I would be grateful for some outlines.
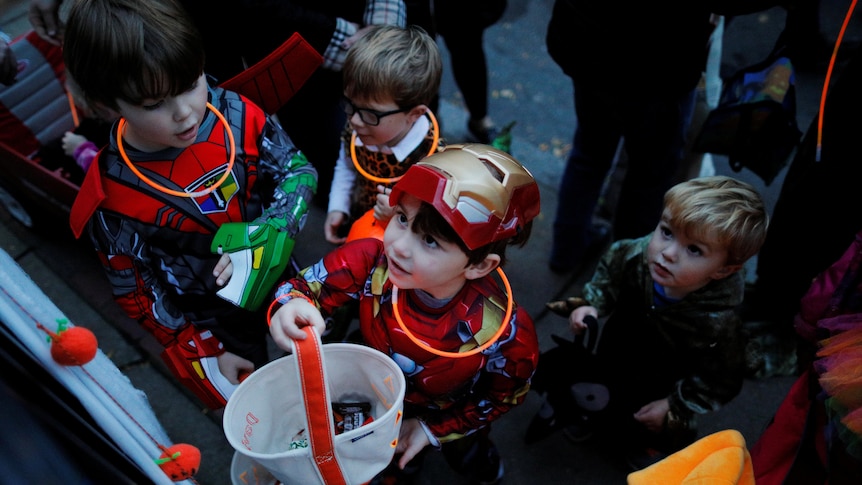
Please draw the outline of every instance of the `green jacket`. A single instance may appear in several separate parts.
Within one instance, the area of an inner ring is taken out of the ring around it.
[[[654,288],[648,265],[646,250],[651,236],[615,242],[600,261],[591,281],[583,287],[584,298],[597,309],[600,317],[608,316],[599,346],[599,352],[607,351],[618,356],[647,355],[646,362],[641,362],[649,372],[644,375],[653,380],[653,373],[660,373],[669,387],[666,391],[672,414],[689,424],[695,415],[717,410],[740,393],[745,374],[744,342],[741,331],[741,322],[734,310],[742,301],[744,290],[744,278],[741,272],[711,282],[701,289],[690,294],[680,301],[656,308],[654,304]],[[620,318],[625,321],[617,324],[624,331],[604,332]],[[638,379],[642,371],[627,366],[632,379]]]

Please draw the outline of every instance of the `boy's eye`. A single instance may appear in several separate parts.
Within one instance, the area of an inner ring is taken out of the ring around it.
[[[703,253],[702,252],[701,248],[695,245],[689,245],[687,248],[689,252],[695,255],[699,255]]]
[[[401,224],[406,224],[408,223],[408,219],[406,214],[402,212],[398,211],[400,212],[396,212],[396,217],[397,221]]]
[[[186,91],[187,92],[193,91],[198,85],[199,81],[199,79],[196,79],[189,87]]]
[[[672,232],[669,228],[665,226],[661,226],[660,228],[661,234],[667,237],[672,236]]]
[[[427,234],[423,236],[423,242],[427,245],[431,247],[437,247],[438,244],[436,240],[433,236]]]
[[[147,111],[152,111],[157,109],[163,105],[164,104],[164,100],[157,100],[159,101],[151,102],[146,102],[141,105],[142,109],[146,110]]]

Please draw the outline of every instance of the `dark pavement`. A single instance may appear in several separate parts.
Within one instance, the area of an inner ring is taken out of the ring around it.
[[[534,317],[543,350],[552,347],[551,334],[567,335],[565,319],[546,313],[544,303],[561,295],[575,294],[590,271],[574,276],[557,276],[547,269],[552,220],[556,204],[557,180],[563,168],[575,124],[570,81],[549,58],[543,42],[553,0],[511,0],[502,20],[486,32],[486,47],[490,64],[490,116],[501,126],[515,119],[513,154],[533,171],[541,187],[543,209],[535,224],[532,238],[525,248],[513,251],[506,269],[517,301]],[[197,481],[203,484],[230,484],[230,464],[234,451],[224,437],[219,418],[208,413],[166,373],[158,357],[159,347],[118,309],[110,296],[109,288],[87,243],[73,240],[65,220],[58,218],[34,230],[20,225],[0,204],[0,247],[9,253],[66,315],[75,323],[94,330],[101,348],[138,388],[146,392],[155,411],[173,441],[190,443],[202,450],[203,458]],[[627,470],[618,466],[614,459],[588,445],[577,446],[570,443],[559,433],[529,447],[522,442],[525,429],[542,400],[531,392],[525,403],[494,425],[492,436],[503,454],[506,472],[504,484],[565,483],[597,484],[624,483]],[[793,380],[790,376],[747,381],[741,394],[724,409],[701,419],[701,435],[728,428],[740,430],[750,447],[755,442]],[[759,60],[767,54],[783,24],[784,12],[780,8],[736,18],[726,28],[722,72],[727,75],[739,67]],[[449,71],[445,73],[439,115],[446,140],[453,143],[466,136],[466,114]],[[315,207],[298,241],[295,253],[301,262],[312,262],[330,248],[322,236],[323,210]],[[798,74],[799,127],[804,130],[817,111],[823,79],[823,72]],[[0,28],[13,36],[28,29],[25,0],[0,0]],[[440,454],[431,454],[419,483],[467,483],[448,469]],[[749,181],[761,190],[771,209],[780,190],[781,177],[767,187],[750,172],[733,173],[723,157],[715,157],[716,171]],[[824,0],[823,32],[833,41],[849,1]]]

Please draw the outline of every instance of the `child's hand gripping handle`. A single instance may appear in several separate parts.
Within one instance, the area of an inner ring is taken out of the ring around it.
[[[575,337],[574,342],[577,345],[583,345],[588,351],[592,352],[595,348],[598,337],[598,320],[593,315],[586,315],[583,320],[583,323],[588,327],[585,331]]]

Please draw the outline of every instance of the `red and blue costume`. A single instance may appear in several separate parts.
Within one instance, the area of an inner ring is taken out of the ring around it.
[[[421,348],[406,335],[396,321],[391,300],[393,286],[388,277],[388,263],[381,240],[369,238],[346,243],[280,287],[277,296],[298,290],[315,301],[325,316],[351,300],[359,300],[360,331],[366,344],[391,356],[403,370],[408,386],[405,398],[406,416],[419,418],[440,443],[452,442],[487,426],[524,400],[538,359],[539,351],[535,328],[529,315],[515,304],[509,321],[503,322],[508,296],[491,277],[468,281],[458,294],[448,301],[437,300],[421,290],[400,290],[398,307],[402,320],[412,333],[430,347],[447,352],[465,352],[484,344],[503,325],[507,326],[498,341],[484,351],[462,358],[439,356]]]
[[[257,367],[267,362],[265,317],[238,307],[216,295],[219,289],[211,272],[221,256],[211,251],[211,243],[220,226],[227,223],[277,220],[279,229],[294,237],[304,224],[306,207],[316,188],[316,173],[283,130],[258,107],[233,91],[210,87],[208,100],[225,118],[235,141],[235,162],[228,177],[210,194],[192,197],[177,197],[150,186],[131,171],[119,152],[116,123],[110,145],[104,148],[90,167],[71,212],[71,226],[77,238],[87,230],[113,288],[114,297],[128,315],[150,332],[168,349],[165,359],[171,361],[171,349],[183,348],[190,357],[189,369],[172,368],[179,378],[187,383],[210,407],[220,407],[231,390],[207,387],[206,381],[219,378],[206,373],[204,359],[228,350],[253,362]],[[165,188],[189,193],[200,192],[220,180],[227,169],[230,149],[225,125],[209,110],[200,127],[196,143],[185,149],[169,148],[148,154],[123,143],[129,159],[143,175]],[[195,389],[197,380],[204,383],[205,390]]]

